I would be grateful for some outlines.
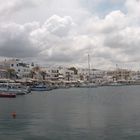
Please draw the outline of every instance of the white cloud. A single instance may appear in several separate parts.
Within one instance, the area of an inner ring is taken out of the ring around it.
[[[135,16],[140,16],[139,14],[140,10],[140,1],[138,0],[126,0],[125,6],[126,6],[128,13],[129,14]]]
[[[36,6],[35,5],[32,0],[16,0],[8,1],[10,0],[6,0],[4,1],[0,1],[1,2],[0,9],[0,14],[1,18],[3,18],[7,17],[12,14],[13,14],[18,11],[20,11],[27,8],[32,7]]]
[[[119,11],[114,11],[105,16],[105,18],[94,17],[94,16],[85,21],[85,23],[84,23],[82,28],[84,29],[86,33],[96,34],[103,33],[111,33],[117,30],[120,30],[126,27],[127,25],[127,18],[125,14],[118,10]]]
[[[71,18],[72,17],[67,17],[69,16],[62,18],[56,15],[54,15],[48,19],[43,26],[43,28],[46,28],[49,33],[62,37],[64,36],[68,36],[67,35],[69,32],[71,28],[74,24]]]
[[[140,13],[139,15],[140,11],[140,1],[138,0],[126,0],[125,6],[127,10],[127,14],[129,18],[129,22],[133,25],[135,25],[139,26],[140,20]]]

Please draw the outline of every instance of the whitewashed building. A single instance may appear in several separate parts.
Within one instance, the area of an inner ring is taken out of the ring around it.
[[[77,81],[77,75],[75,75],[73,70],[71,70],[68,68],[63,67],[59,67],[59,77],[62,78],[64,79],[62,80],[68,81],[72,81],[70,82],[74,81]]]
[[[91,82],[98,83],[102,82],[105,75],[105,71],[100,70],[96,69],[90,69],[90,70],[86,68],[78,68],[78,79],[85,82],[90,81]]]
[[[45,72],[46,73],[45,78],[46,80],[57,81],[59,78],[59,69],[55,67],[41,67],[41,70]]]
[[[45,78],[46,80],[57,81],[77,81],[77,75],[75,75],[73,70],[69,70],[68,68],[62,67],[41,67],[41,70],[45,72],[46,74]]]
[[[78,80],[83,81],[88,81],[89,79],[89,69],[82,68],[78,68]]]
[[[31,69],[30,65],[18,59],[8,59],[10,60],[5,60],[1,62],[0,63],[0,67],[6,69],[14,69],[16,73],[19,78],[24,78],[29,77],[29,76]]]

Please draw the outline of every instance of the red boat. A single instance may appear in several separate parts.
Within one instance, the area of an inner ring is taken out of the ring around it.
[[[2,92],[4,93],[0,93],[0,97],[5,98],[15,98],[16,96],[16,94],[10,93],[6,93]]]

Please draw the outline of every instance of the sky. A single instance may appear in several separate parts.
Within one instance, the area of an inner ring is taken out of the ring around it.
[[[116,65],[121,68],[136,69],[140,70],[140,7],[140,0],[4,0],[0,0],[0,59],[11,58],[19,58],[23,60],[37,63],[43,66],[54,65],[60,65],[82,67],[87,67],[88,55],[90,55],[90,63],[92,68],[105,69],[115,68]]]

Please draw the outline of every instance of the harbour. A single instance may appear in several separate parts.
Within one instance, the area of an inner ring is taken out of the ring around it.
[[[140,0],[48,0],[1,0],[0,7],[0,140],[140,140],[140,51]]]
[[[28,94],[24,96],[17,96],[17,98],[0,98],[0,139],[15,140],[30,140],[35,139],[48,140],[55,140],[59,139],[63,140],[67,139],[72,140],[89,140],[93,139],[100,140],[113,140],[111,139],[120,140],[130,139],[137,140],[140,136],[140,101],[140,88],[139,84],[134,86],[112,86],[93,88],[82,88],[56,89],[56,90],[37,92],[39,91],[33,91],[32,94]],[[13,119],[12,112],[16,112],[16,118]]]

